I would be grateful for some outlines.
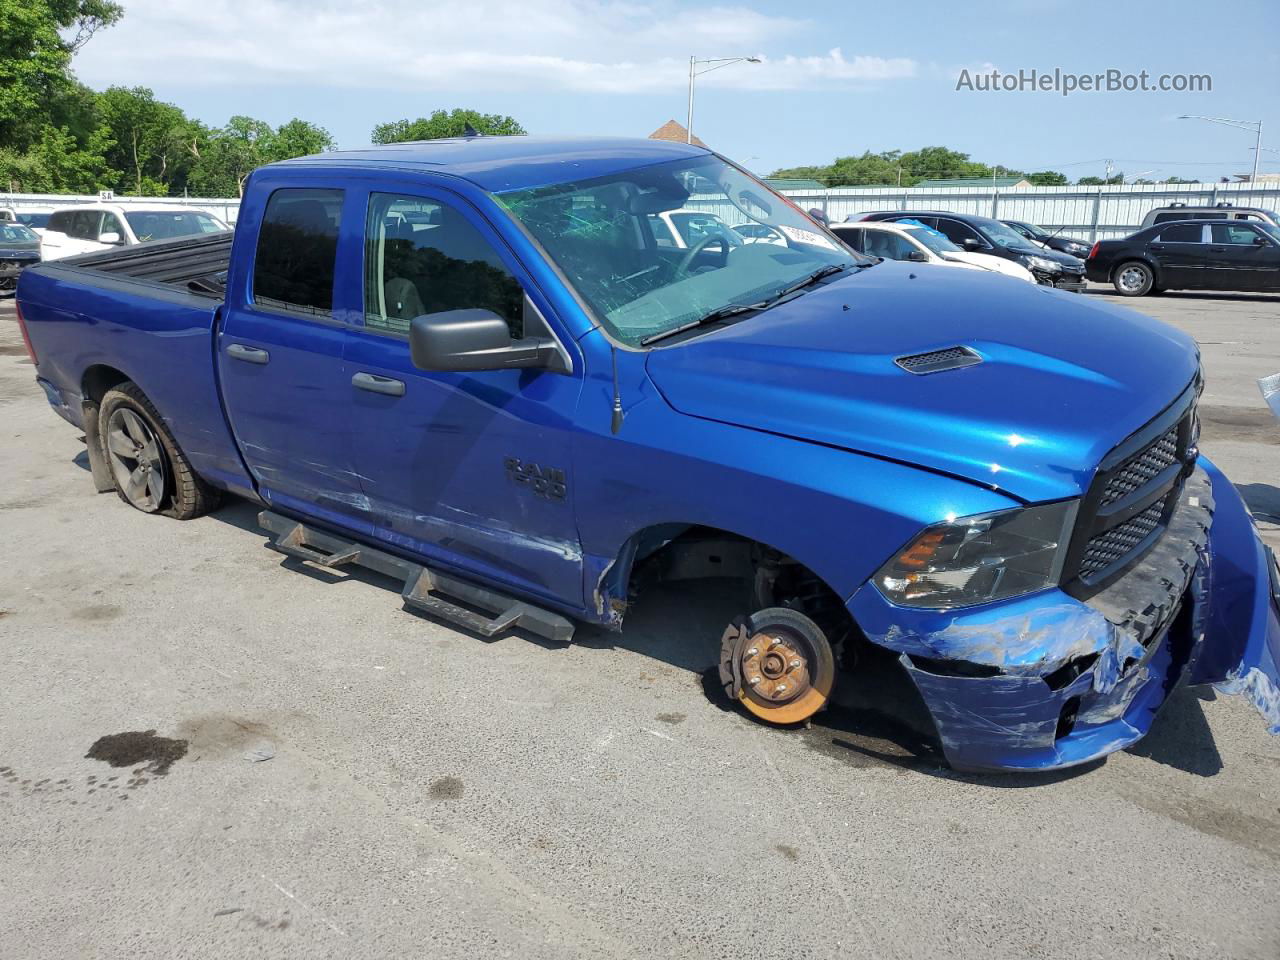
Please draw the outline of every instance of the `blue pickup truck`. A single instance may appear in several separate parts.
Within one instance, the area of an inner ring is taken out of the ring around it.
[[[485,635],[518,628],[564,642],[580,621],[620,629],[638,583],[655,578],[728,577],[741,582],[741,609],[720,637],[719,681],[747,713],[777,725],[801,723],[828,704],[837,680],[879,656],[914,682],[950,764],[970,770],[1050,768],[1083,763],[1140,739],[1176,682],[1208,683],[1248,696],[1280,732],[1275,564],[1232,485],[1197,449],[1200,358],[1191,338],[1137,313],[997,276],[861,257],[742,168],[700,147],[645,140],[470,137],[308,157],[262,167],[249,178],[234,235],[147,244],[40,265],[24,272],[16,299],[39,381],[55,411],[85,433],[95,483],[142,511],[186,520],[213,508],[223,492],[259,501],[275,548],[325,567],[356,563],[403,579],[406,604]],[[786,242],[735,245],[712,233],[681,249],[658,243],[663,212],[704,209],[731,226],[761,224]]]

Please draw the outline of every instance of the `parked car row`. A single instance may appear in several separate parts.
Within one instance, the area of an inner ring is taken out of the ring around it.
[[[851,215],[844,223],[864,223],[882,221],[923,225],[943,235],[960,249],[1012,261],[1028,270],[1038,283],[1080,293],[1085,289],[1084,264],[1079,258],[1034,242],[1002,221],[980,216],[942,211],[877,211]]]

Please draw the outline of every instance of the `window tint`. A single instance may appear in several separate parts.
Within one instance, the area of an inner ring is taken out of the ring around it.
[[[258,304],[322,314],[331,312],[338,231],[343,197],[342,190],[289,188],[275,191],[269,199],[259,234],[253,277],[253,298]]]
[[[963,223],[945,218],[938,218],[937,229],[958,246],[963,248],[966,239],[977,240],[981,246],[987,246],[978,233]]]
[[[1153,222],[1157,224],[1184,219],[1187,217],[1179,213],[1163,213],[1157,215]]]
[[[100,211],[83,210],[73,212],[71,227],[68,235],[76,239],[91,240],[97,240],[102,215]]]
[[[72,217],[72,213],[68,211],[61,211],[50,215],[48,230],[69,235],[71,227]]]
[[[1174,243],[1202,243],[1202,233],[1203,229],[1199,224],[1181,223],[1164,229],[1158,238],[1159,242]]]
[[[833,231],[839,239],[856,251],[863,252],[863,242],[864,230],[860,228],[848,228],[834,227]]]
[[[1213,244],[1252,245],[1258,235],[1253,229],[1246,225],[1226,224],[1211,224]]]
[[[523,338],[523,290],[490,244],[464,216],[450,206],[425,199],[384,194],[371,195],[366,230],[365,326],[371,331],[406,336],[412,319],[420,315],[458,309],[487,309],[506,320],[514,340]]]

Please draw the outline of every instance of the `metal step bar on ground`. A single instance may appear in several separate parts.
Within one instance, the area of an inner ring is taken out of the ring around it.
[[[574,631],[574,623],[564,616],[454,577],[446,575],[380,550],[333,535],[271,511],[263,511],[258,516],[259,525],[277,536],[269,547],[289,556],[330,569],[352,563],[404,582],[401,595],[406,605],[463,627],[487,639],[513,628],[519,628],[556,642],[569,643]],[[488,613],[478,613],[462,604]]]

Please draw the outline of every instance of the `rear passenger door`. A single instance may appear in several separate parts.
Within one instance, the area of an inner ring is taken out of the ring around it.
[[[412,319],[427,313],[480,307],[505,318],[515,340],[551,316],[550,308],[498,234],[467,201],[446,191],[425,192],[419,181],[396,192],[370,192],[366,199],[362,325],[353,326],[348,346],[346,395],[352,430],[353,461],[375,521],[374,536],[459,571],[573,607],[583,606],[582,557],[572,506],[571,445],[573,416],[581,386],[581,362],[567,374],[538,369],[513,369],[460,373],[428,372],[413,366],[407,337]],[[576,354],[576,345],[552,326],[551,333]]]
[[[344,191],[316,181],[301,187],[299,178],[289,178],[287,188],[253,191],[240,216],[249,223],[260,222],[247,289],[230,287],[217,343],[219,369],[226,408],[242,453],[261,494],[270,504],[368,532],[368,505],[350,462],[348,411],[350,383],[343,361],[346,332],[345,319],[334,303],[334,289],[348,263],[337,256],[345,199]],[[352,269],[359,271],[357,245]],[[237,248],[236,256],[244,258],[247,252]]]
[[[1165,227],[1148,245],[1148,252],[1157,266],[1159,274],[1157,281],[1159,287],[1177,289],[1204,288],[1210,281],[1206,271],[1208,252],[1204,237],[1207,227],[1201,224],[1183,222]]]

